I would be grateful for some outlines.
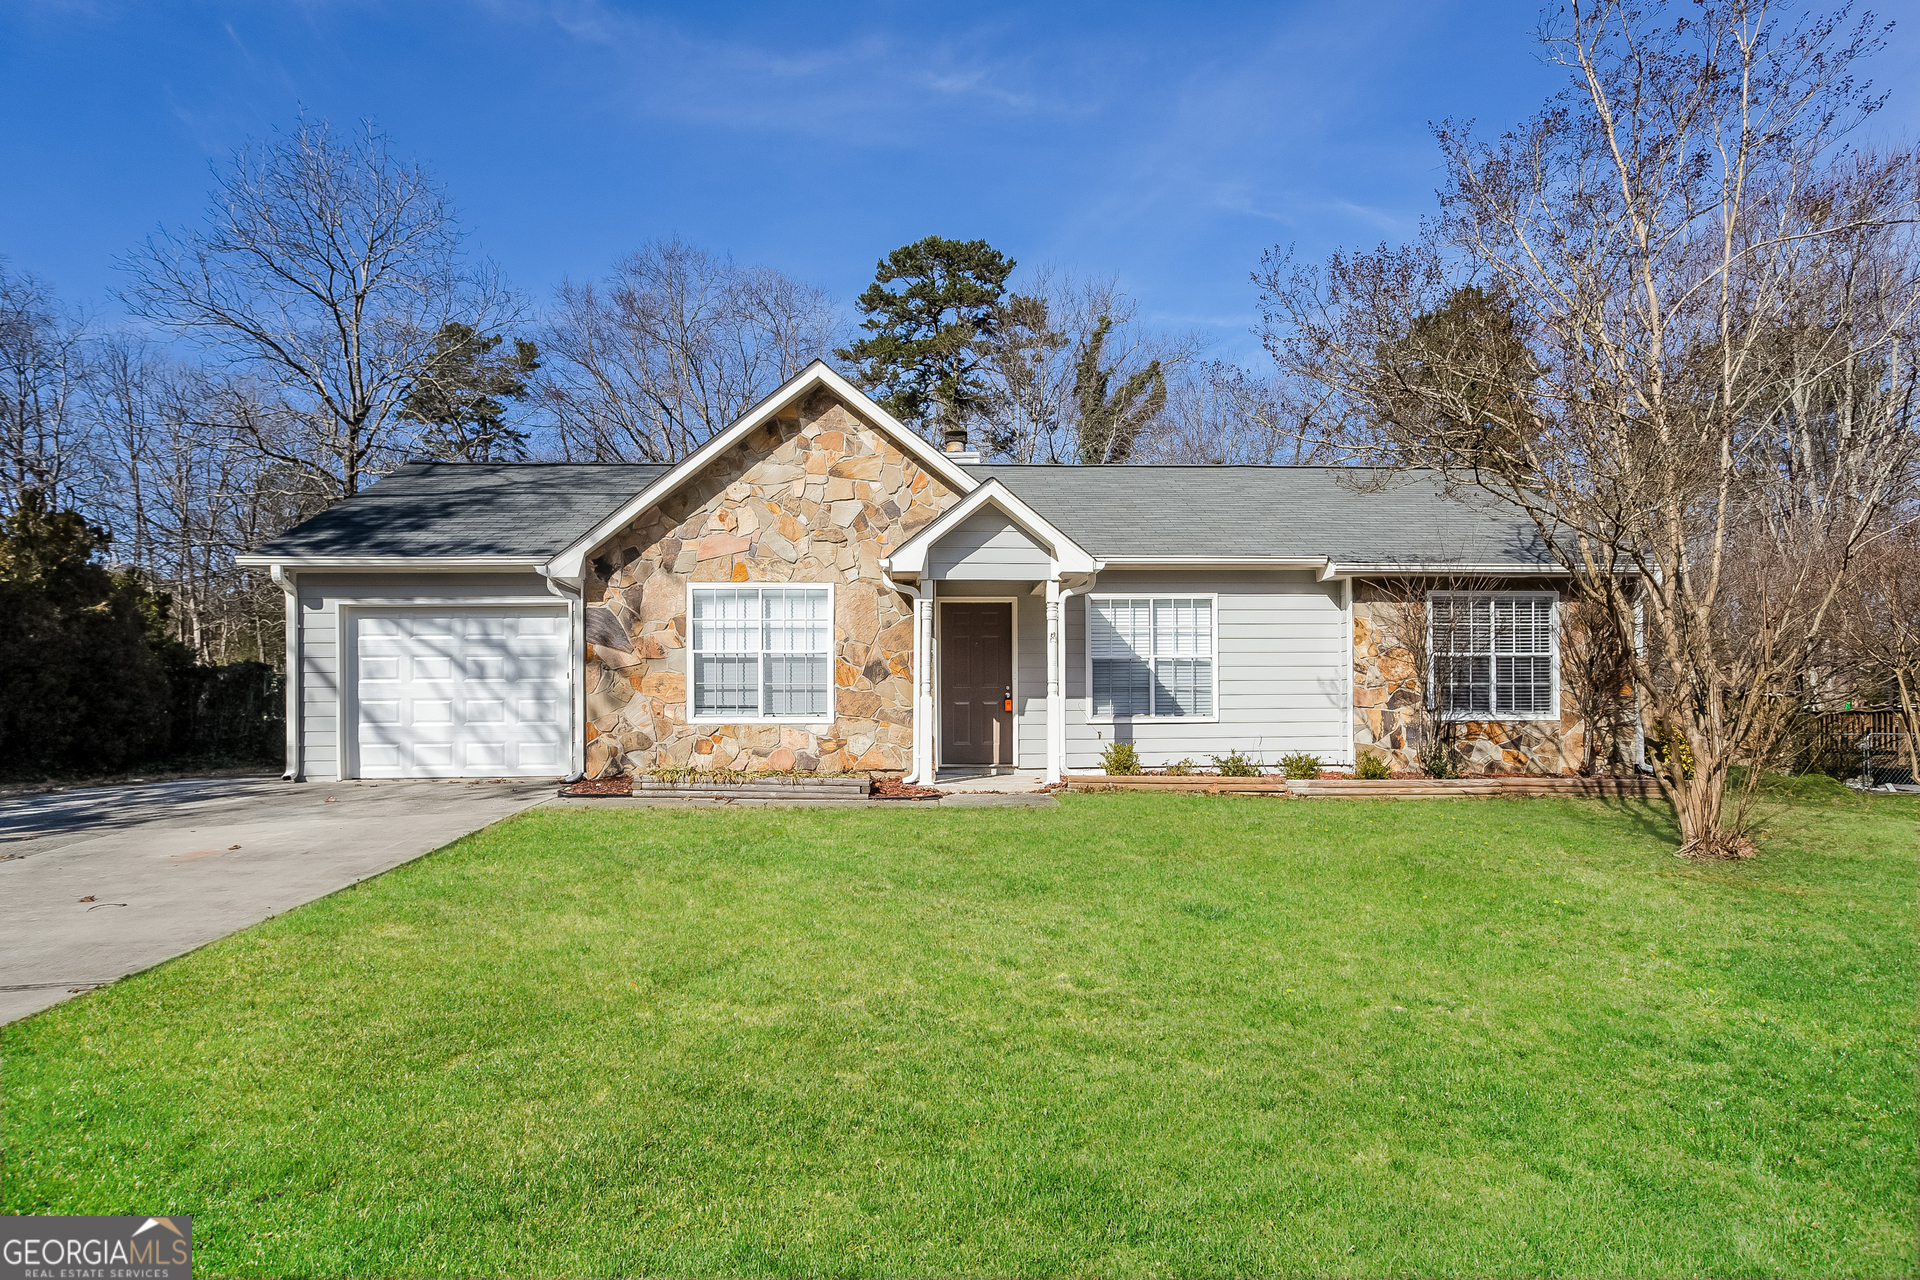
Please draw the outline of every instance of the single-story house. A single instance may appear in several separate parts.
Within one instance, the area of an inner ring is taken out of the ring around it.
[[[1099,773],[1104,749],[1130,741],[1147,767],[1242,752],[1267,766],[1300,751],[1340,768],[1371,746],[1405,766],[1438,723],[1480,768],[1563,774],[1580,768],[1588,732],[1562,673],[1563,579],[1522,515],[1467,503],[1418,473],[1362,487],[1351,470],[1321,466],[997,466],[928,444],[824,363],[814,363],[684,460],[672,465],[411,463],[242,560],[269,569],[287,596],[288,776],[306,779],[487,776],[601,776],[666,768],[862,772],[928,781],[948,767]]]

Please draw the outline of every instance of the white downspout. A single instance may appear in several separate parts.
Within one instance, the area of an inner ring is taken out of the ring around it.
[[[285,701],[284,713],[286,738],[283,780],[296,781],[301,779],[302,761],[301,751],[302,665],[301,621],[295,574],[277,563],[270,567],[270,579],[282,589],[285,596],[286,670],[283,682]]]
[[[883,583],[891,590],[909,598],[909,612],[912,622],[913,645],[910,660],[910,769],[903,781],[910,784],[921,784],[925,761],[920,695],[920,671],[924,660],[921,639],[921,592],[919,587],[895,582],[883,561],[881,572]]]
[[[537,571],[545,580],[549,591],[567,602],[569,621],[569,657],[567,663],[571,717],[568,752],[568,772],[563,781],[570,783],[580,780],[585,772],[584,658],[584,600],[581,586],[550,575],[548,566],[537,566]]]

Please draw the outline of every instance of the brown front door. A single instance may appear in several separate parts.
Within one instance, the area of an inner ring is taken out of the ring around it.
[[[942,602],[940,665],[942,680],[942,763],[988,765],[1013,764],[1013,717],[1010,709],[1012,657],[1012,606],[1007,603],[968,603]]]

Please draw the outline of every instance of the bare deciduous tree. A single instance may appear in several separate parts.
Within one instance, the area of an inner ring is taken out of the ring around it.
[[[680,240],[660,240],[623,259],[603,283],[563,283],[557,291],[558,312],[546,331],[541,388],[568,458],[671,461],[687,454],[805,366],[833,350],[840,325],[826,293],[767,267],[745,267]]]
[[[988,454],[1018,463],[1082,461],[1121,462],[1152,451],[1155,435],[1166,427],[1170,387],[1180,386],[1202,345],[1195,335],[1158,331],[1141,320],[1138,301],[1120,289],[1116,278],[1085,279],[1044,266],[1006,301],[1002,323],[981,348],[989,391],[975,427]]]
[[[114,561],[140,569],[151,584],[172,596],[174,632],[200,662],[277,661],[284,615],[279,591],[261,573],[236,567],[232,558],[325,506],[329,495],[311,468],[286,468],[252,446],[259,433],[273,438],[275,414],[262,406],[260,388],[170,358],[139,337],[114,334],[96,344],[88,408],[96,478],[82,504],[114,530]]]
[[[0,258],[0,465],[6,469],[0,484],[0,511],[17,511],[26,491],[43,492],[54,506],[65,500],[83,456],[84,432],[78,409],[88,375],[84,325],[65,311],[49,288],[36,277],[11,275]]]
[[[1906,725],[1905,744],[1911,776],[1920,781],[1920,525],[1908,520],[1894,527],[1864,559],[1854,589],[1839,607],[1827,657],[1834,668],[1827,683],[1834,693],[1868,704],[1890,701],[1898,708]]]
[[[1722,814],[1729,768],[1769,758],[1781,712],[1890,508],[1910,500],[1917,450],[1913,368],[1920,265],[1913,234],[1918,168],[1910,151],[1869,157],[1844,150],[1844,136],[1878,104],[1854,77],[1877,41],[1869,18],[1846,30],[1837,17],[1782,24],[1751,0],[1708,0],[1677,14],[1612,0],[1579,0],[1542,34],[1550,59],[1571,72],[1572,88],[1526,125],[1490,143],[1451,123],[1436,129],[1446,165],[1441,214],[1419,245],[1333,257],[1321,272],[1273,260],[1264,275],[1270,348],[1298,391],[1311,431],[1386,466],[1430,465],[1457,484],[1481,487],[1529,514],[1562,566],[1598,588],[1620,631],[1632,635],[1636,604],[1645,612],[1633,669],[1649,725],[1686,742],[1657,771],[1690,855],[1748,851],[1739,813]]]
[[[1170,378],[1167,405],[1137,454],[1141,461],[1164,464],[1257,465],[1311,465],[1336,462],[1339,455],[1329,442],[1297,429],[1289,399],[1272,379],[1259,377],[1242,368],[1216,361],[1187,367]]]
[[[341,498],[358,492],[365,477],[389,467],[404,444],[396,415],[443,324],[458,320],[484,330],[509,318],[513,301],[488,270],[471,268],[461,254],[462,237],[448,199],[419,164],[397,158],[388,139],[369,122],[352,138],[337,135],[326,123],[302,120],[291,133],[240,149],[218,177],[212,207],[202,228],[159,233],[130,255],[125,265],[133,278],[123,296],[131,311],[204,343],[277,394],[297,432],[254,435],[253,447],[284,466],[314,468]]]

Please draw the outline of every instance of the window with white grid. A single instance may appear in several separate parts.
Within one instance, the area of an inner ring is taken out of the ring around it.
[[[1104,717],[1214,717],[1216,701],[1216,652],[1213,597],[1095,596],[1089,600],[1089,653],[1093,715]]]
[[[1429,598],[1433,704],[1447,718],[1548,719],[1558,718],[1557,645],[1557,596],[1510,593],[1433,593]]]
[[[831,589],[825,586],[693,586],[691,587],[691,695],[693,719],[821,721],[831,717],[832,630]]]

